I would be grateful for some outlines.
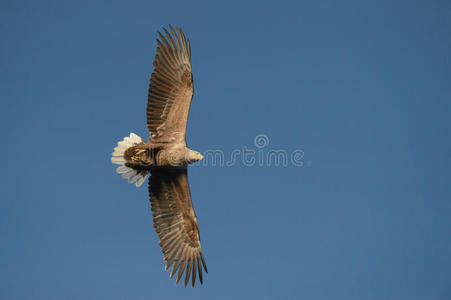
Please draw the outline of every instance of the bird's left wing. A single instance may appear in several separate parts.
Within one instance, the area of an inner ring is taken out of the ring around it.
[[[187,285],[190,279],[190,274],[192,274],[192,285],[194,286],[197,273],[202,284],[202,266],[208,273],[201,249],[197,219],[192,204],[186,168],[181,169],[165,169],[153,170],[149,183],[149,191],[155,229],[160,239],[160,244],[166,263],[165,269],[172,267],[170,278],[178,271],[176,282],[177,284],[185,271],[185,279],[184,284]]]

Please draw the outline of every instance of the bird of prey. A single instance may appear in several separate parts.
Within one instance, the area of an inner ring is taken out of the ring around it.
[[[197,218],[193,208],[187,174],[187,165],[203,159],[201,154],[188,148],[186,144],[186,130],[188,115],[193,94],[193,81],[191,67],[191,52],[190,43],[180,28],[175,29],[169,25],[170,32],[164,27],[164,35],[159,32],[157,51],[153,64],[154,70],[151,76],[148,93],[147,114],[147,125],[150,135],[147,143],[134,133],[119,142],[112,155],[112,162],[119,165],[117,172],[130,183],[135,183],[137,187],[142,185],[150,173],[148,186],[153,214],[154,227],[160,239],[159,243],[164,256],[166,271],[172,266],[170,274],[171,279],[177,272],[176,283],[180,280],[185,272],[185,288],[191,278],[193,288],[195,284],[197,273],[202,284],[202,268],[208,273],[201,248]]]

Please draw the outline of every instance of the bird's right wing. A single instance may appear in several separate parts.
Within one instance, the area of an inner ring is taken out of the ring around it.
[[[156,55],[153,63],[154,70],[151,76],[148,93],[147,114],[147,127],[150,133],[150,138],[155,142],[185,142],[187,120],[190,106],[193,94],[193,82],[191,70],[191,50],[189,40],[186,39],[181,29],[177,27],[177,32],[170,26],[171,34],[164,28],[166,36],[159,33],[161,41],[157,39],[158,46]]]
[[[149,191],[155,229],[160,239],[160,244],[166,263],[165,269],[172,267],[170,278],[178,271],[176,283],[178,283],[186,267],[185,278],[185,287],[190,279],[190,274],[192,271],[192,285],[194,286],[197,272],[198,270],[200,283],[202,283],[202,266],[208,273],[201,249],[197,219],[192,204],[186,168],[182,169],[164,169],[152,170],[149,182]]]

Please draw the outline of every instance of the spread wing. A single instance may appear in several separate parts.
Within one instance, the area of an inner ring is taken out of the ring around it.
[[[176,281],[177,284],[185,271],[185,279],[184,284],[187,285],[190,279],[190,273],[192,273],[192,286],[194,287],[196,276],[198,271],[200,283],[203,283],[202,274],[202,266],[208,273],[201,249],[197,219],[192,204],[186,168],[173,170],[169,169],[152,170],[152,174],[149,180],[149,191],[155,229],[160,239],[160,244],[166,263],[165,269],[172,267],[170,277],[171,279],[178,270]]]
[[[193,92],[193,82],[191,70],[191,50],[189,40],[186,39],[181,29],[177,27],[177,32],[170,26],[171,34],[164,28],[166,37],[159,33],[161,40],[157,39],[158,46],[156,55],[153,63],[154,70],[151,76],[148,94],[147,115],[147,126],[150,133],[150,138],[155,141],[168,142],[185,142],[187,120]]]

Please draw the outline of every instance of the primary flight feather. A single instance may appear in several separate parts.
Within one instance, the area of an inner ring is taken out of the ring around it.
[[[166,263],[165,270],[171,268],[170,277],[176,276],[176,283],[180,281],[185,273],[184,286],[191,280],[194,288],[197,274],[201,284],[203,280],[203,270],[207,270],[201,247],[197,218],[193,208],[187,174],[187,165],[204,158],[199,152],[189,149],[186,144],[186,128],[191,101],[193,94],[193,81],[191,69],[191,49],[189,41],[181,29],[169,26],[170,32],[164,28],[164,34],[159,33],[157,41],[157,51],[153,64],[154,70],[151,76],[148,93],[147,114],[147,125],[150,135],[148,143],[133,133],[119,142],[112,155],[112,162],[120,165],[116,171],[131,183],[135,183],[139,188],[151,173],[148,186],[155,229],[160,239],[160,244]]]

